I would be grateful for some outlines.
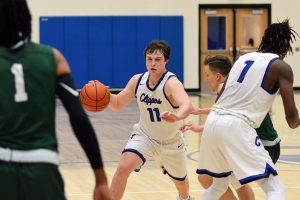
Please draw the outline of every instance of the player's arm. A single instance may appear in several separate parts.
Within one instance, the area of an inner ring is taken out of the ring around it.
[[[169,122],[173,122],[184,119],[185,118],[192,112],[193,108],[193,107],[185,90],[182,84],[177,78],[178,77],[172,76],[174,77],[169,78],[165,86],[165,92],[167,96],[170,100],[173,105],[179,106],[178,112],[176,113],[172,113],[168,111],[164,112],[161,114],[161,118]]]
[[[71,125],[76,136],[81,145],[85,152],[94,171],[95,176],[96,180],[96,186],[94,191],[95,199],[108,199],[106,200],[112,199],[108,188],[106,176],[104,170],[98,142],[93,128],[85,112],[82,107],[79,99],[78,92],[76,91],[74,83],[70,73],[70,69],[68,64],[66,60],[63,56],[58,50],[54,50],[55,60],[56,64],[57,84],[56,92],[61,100],[69,115]]]
[[[208,115],[210,113],[211,109],[212,108],[196,108],[194,107],[190,114],[197,115],[202,115],[200,114]]]
[[[117,112],[121,111],[124,108],[131,102],[131,100],[135,98],[135,90],[138,79],[141,75],[142,74],[137,74],[130,79],[126,86],[122,91],[117,94],[110,94],[110,101],[108,105],[108,106],[112,111]]]
[[[282,99],[284,107],[286,118],[286,120],[288,124],[291,128],[296,128],[300,125],[300,121],[294,98],[293,85],[293,72],[290,66],[286,63],[284,61],[278,60],[279,61],[273,63],[271,68],[270,71],[271,72],[274,70],[278,76],[278,80],[280,92]]]
[[[211,109],[212,108],[194,108],[192,112],[190,113],[196,115],[204,114],[208,115],[210,113]],[[217,94],[221,93],[223,89],[224,83],[220,83],[222,84],[219,84],[217,91]]]

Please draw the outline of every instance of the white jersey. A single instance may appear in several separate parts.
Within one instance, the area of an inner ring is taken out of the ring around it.
[[[154,88],[150,88],[149,83],[149,72],[145,72],[138,80],[135,92],[140,112],[140,116],[139,125],[140,130],[151,138],[157,140],[166,140],[174,138],[179,131],[179,127],[184,123],[182,121],[178,121],[173,123],[167,122],[160,118],[160,114],[165,111],[176,112],[177,107],[173,106],[165,94],[164,88],[167,80],[171,77],[176,75],[170,72],[167,72],[163,75]]]
[[[274,60],[279,59],[278,55],[271,53],[266,53],[252,52],[254,53],[249,53],[242,56],[235,62],[229,74],[224,90],[213,109],[221,109],[225,112],[233,114],[245,119],[255,128],[259,127],[262,121],[271,107],[275,97],[278,92],[278,88],[276,91],[269,91],[263,87],[263,83],[265,80],[271,64]]]

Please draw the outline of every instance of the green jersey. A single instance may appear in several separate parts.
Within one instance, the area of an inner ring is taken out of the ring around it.
[[[57,150],[57,142],[55,134],[55,104],[56,76],[56,66],[53,49],[46,46],[29,42],[14,50],[6,48],[0,47],[0,123],[0,147],[13,149],[26,150],[42,148]]]
[[[278,139],[278,135],[275,129],[274,129],[272,121],[270,117],[269,113],[268,113],[265,118],[261,124],[259,128],[256,129],[256,131],[260,139],[263,140],[274,141],[277,137]]]

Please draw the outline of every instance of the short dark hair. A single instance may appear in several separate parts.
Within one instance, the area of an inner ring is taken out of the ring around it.
[[[30,41],[31,37],[31,16],[26,0],[0,0],[0,46],[9,47],[10,47],[22,40],[26,40]]]
[[[217,55],[215,56],[207,56],[204,61],[204,65],[208,65],[211,71],[216,72],[214,73],[219,73],[226,77],[229,73],[231,69],[232,65],[232,64],[228,57],[226,56],[221,55]]]
[[[159,51],[162,53],[165,59],[165,60],[169,60],[170,55],[170,51],[171,51],[169,46],[167,42],[163,40],[154,40],[150,42],[147,46],[144,51],[144,57],[146,57],[146,54],[152,53],[158,50]]]
[[[296,40],[295,35],[299,36],[298,35],[292,28],[289,24],[289,20],[288,18],[283,21],[284,22],[275,23],[271,24],[265,31],[258,49],[259,52],[269,52],[278,54],[281,58],[285,57],[287,53],[289,53],[293,54],[293,49],[292,51],[291,43]]]

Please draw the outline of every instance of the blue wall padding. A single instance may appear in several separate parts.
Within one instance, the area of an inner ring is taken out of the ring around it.
[[[76,85],[81,88],[87,81],[89,79],[88,75],[89,61],[89,42],[88,33],[89,21],[87,17],[66,17],[65,20],[65,27],[64,31],[65,35],[64,39],[65,43],[65,51],[64,53],[71,67],[73,76],[76,81]]]
[[[50,45],[60,50],[66,57],[70,65],[77,87],[80,88],[90,80],[96,79],[113,88],[124,88],[131,77],[137,73],[142,73],[146,71],[146,67],[143,53],[146,46],[151,40],[162,39],[167,41],[171,47],[171,57],[167,69],[175,73],[182,82],[183,80],[183,16],[79,16],[58,17],[44,16],[40,18],[40,42],[46,44]]]
[[[145,72],[145,63],[144,52],[145,48],[151,40],[156,40],[160,39],[160,17],[138,17],[137,20],[137,46],[136,51],[137,61],[136,72],[141,73]]]
[[[89,65],[88,80],[99,80],[108,86],[112,87],[113,79],[113,27],[112,23],[113,19],[112,17],[90,17],[89,30]]]
[[[162,17],[161,20],[161,39],[168,41],[169,44],[171,48],[171,55],[169,64],[167,66],[168,70],[176,74],[179,79],[179,80],[183,81],[183,28],[183,18],[181,17]]]
[[[63,52],[64,52],[64,17],[41,17],[40,20],[40,39],[41,43],[49,44],[50,45],[58,49]]]
[[[124,87],[132,75],[133,76],[136,72],[135,68],[137,64],[136,59],[136,48],[137,44],[136,39],[136,17],[114,17],[113,20],[113,87],[120,88]]]

